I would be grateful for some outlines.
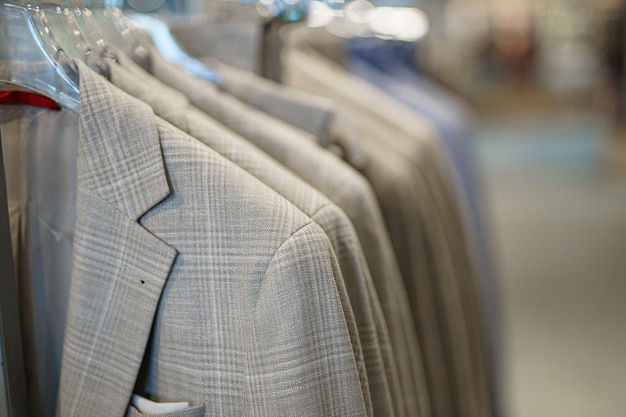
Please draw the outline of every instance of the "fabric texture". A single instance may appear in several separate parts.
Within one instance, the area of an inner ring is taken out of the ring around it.
[[[395,102],[388,97],[334,65],[303,43],[286,51],[285,58],[287,84],[332,99],[363,126],[363,142],[368,160],[366,175],[377,193],[403,273],[404,281],[413,303],[413,311],[424,348],[435,415],[449,415],[452,406],[455,415],[482,416],[490,414],[486,370],[485,324],[476,284],[476,268],[471,247],[467,245],[462,216],[458,213],[459,205],[451,188],[446,156],[441,150],[434,129],[424,118]]]
[[[194,107],[179,93],[163,84],[144,71],[127,58],[120,58],[123,69],[114,64],[110,66],[111,81],[119,87],[152,106],[156,113],[162,112],[170,117],[169,121],[229,159],[284,196],[320,225],[329,238],[339,263],[345,283],[339,287],[340,293],[348,292],[345,299],[354,314],[360,345],[355,347],[355,355],[360,356],[362,349],[365,366],[363,370],[364,397],[369,400],[371,394],[374,415],[393,415],[390,391],[385,371],[385,366],[395,366],[395,363],[384,364],[381,348],[386,352],[391,352],[386,325],[362,250],[352,224],[343,211],[321,194],[256,147],[234,133],[227,130]]]
[[[300,128],[307,132],[314,132],[325,136],[317,136],[326,146],[332,138],[327,135],[327,127],[334,116],[335,108],[333,101],[277,84],[252,73],[227,64],[215,58],[207,58],[202,61],[219,73],[223,78],[219,86],[223,90],[254,107],[262,109],[266,113]]]
[[[398,394],[393,398],[397,413],[402,409],[406,415],[429,415],[428,398],[425,389],[421,354],[411,317],[406,294],[377,203],[370,187],[361,175],[335,156],[317,145],[316,138],[271,117],[232,97],[222,93],[213,85],[183,73],[174,65],[166,61],[153,51],[149,71],[167,84],[186,95],[193,104],[228,127],[246,138],[326,195],[332,201],[344,210],[352,222],[361,243],[386,320],[397,365],[399,385],[393,385],[393,378],[388,378],[392,393]]]
[[[415,57],[415,45],[403,42],[393,42],[376,39],[355,38],[348,40],[345,67],[353,74],[382,90],[394,98],[427,118],[433,123],[439,134],[445,152],[450,156],[452,172],[451,177],[457,199],[465,208],[468,240],[476,249],[479,266],[479,285],[483,298],[488,320],[488,358],[490,366],[490,389],[493,393],[494,410],[498,410],[499,372],[499,319],[497,297],[497,289],[483,217],[484,209],[481,204],[484,199],[476,157],[476,144],[472,119],[467,105],[460,99],[419,72]]]
[[[180,411],[167,413],[153,414],[149,414],[141,413],[138,409],[131,405],[125,417],[138,417],[147,416],[170,417],[201,417],[205,416],[205,406],[194,406]]]
[[[336,283],[342,276],[327,236],[312,220],[275,192],[204,145],[154,115],[150,107],[118,90],[78,61],[80,94],[76,221],[71,286],[57,416],[105,416],[125,414],[134,388],[141,395],[157,401],[185,401],[205,407],[205,415],[293,415],[294,410],[303,415],[366,415],[353,348]]]
[[[207,63],[218,72],[222,78],[219,88],[231,95],[257,109],[289,124],[313,135],[319,144],[325,147],[333,147],[334,141],[333,126],[345,126],[344,114],[340,113],[334,101],[280,84],[226,64],[216,59],[205,59]],[[341,155],[352,165],[359,169],[363,167],[366,162],[365,156],[362,151],[358,137],[360,132],[351,132],[352,136],[348,146],[344,143]]]

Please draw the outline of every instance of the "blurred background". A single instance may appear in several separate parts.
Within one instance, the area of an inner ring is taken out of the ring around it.
[[[334,27],[336,35],[348,37],[359,35],[363,25],[345,25],[345,20],[358,23],[368,11],[370,35],[412,51],[419,71],[464,104],[473,118],[475,141],[471,151],[478,160],[484,218],[493,262],[498,309],[502,371],[501,381],[504,415],[515,417],[611,417],[624,415],[623,399],[626,389],[626,205],[626,5],[620,0],[359,0],[347,4],[342,0],[302,3],[295,0],[251,2],[248,12],[228,2],[128,0],[127,7],[142,11],[154,11],[169,18],[173,32],[188,51],[197,56],[215,56],[240,67],[263,73],[257,45],[264,25],[250,25],[248,20],[281,15],[285,21],[307,19],[309,26],[326,26],[333,31],[332,19],[343,18],[343,25]],[[237,54],[227,39],[237,34]],[[400,13],[385,15],[391,6]],[[249,49],[240,40],[247,35]]]
[[[469,150],[477,162],[480,188],[479,199],[493,270],[501,370],[499,384],[505,417],[613,417],[626,415],[623,398],[626,393],[626,127],[626,1],[614,0],[329,0],[322,1],[268,0],[237,2],[210,0],[125,0],[125,9],[158,14],[166,19],[179,43],[194,57],[215,57],[236,66],[279,79],[267,41],[269,35],[298,20],[312,27],[325,27],[333,34],[347,38],[368,37],[392,46],[396,59],[412,59],[418,72],[466,113],[473,133]]]

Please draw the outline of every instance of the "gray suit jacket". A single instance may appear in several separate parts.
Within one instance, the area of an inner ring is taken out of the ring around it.
[[[345,213],[321,194],[263,152],[239,136],[227,130],[191,105],[186,98],[154,78],[121,54],[120,61],[125,68],[115,65],[110,65],[111,82],[150,105],[155,112],[234,162],[277,191],[318,223],[329,237],[339,263],[346,286],[348,299],[354,315],[359,335],[353,339],[360,340],[365,363],[362,379],[364,383],[366,399],[372,398],[374,415],[394,415],[381,349],[382,344],[385,351],[390,351],[389,338],[386,325],[356,233]]]
[[[368,161],[364,174],[370,179],[378,195],[403,272],[407,289],[415,301],[413,311],[424,348],[434,410],[441,416],[451,415],[451,404],[459,416],[483,416],[491,414],[488,387],[488,373],[486,357],[486,331],[480,298],[479,281],[471,247],[467,243],[463,219],[448,176],[447,162],[433,128],[424,118],[400,105],[381,92],[351,76],[306,46],[301,45],[291,48],[284,54],[286,65],[286,80],[293,86],[332,99],[362,125],[362,141]]]
[[[153,51],[149,70],[158,78],[187,96],[193,104],[246,138],[265,151],[303,179],[325,194],[328,198],[344,210],[354,225],[365,254],[389,329],[399,382],[394,385],[394,376],[388,373],[388,378],[396,406],[396,413],[403,409],[406,415],[429,415],[428,398],[425,390],[421,356],[414,327],[411,320],[408,301],[377,203],[370,187],[361,175],[329,152],[316,145],[316,138],[277,120],[231,97],[221,93],[212,85],[182,72],[180,68],[166,61]]]
[[[355,357],[336,283],[342,277],[328,238],[316,223],[272,190],[202,144],[155,116],[149,107],[119,90],[78,62],[81,95],[79,121],[80,134],[77,165],[77,212],[70,298],[64,347],[57,416],[122,416],[126,411],[133,388],[159,401],[190,401],[197,408],[172,415],[366,415]]]

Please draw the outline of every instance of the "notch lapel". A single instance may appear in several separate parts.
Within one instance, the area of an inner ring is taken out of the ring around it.
[[[161,294],[177,254],[175,249],[152,234],[139,223],[140,217],[170,194],[154,113],[148,106],[120,91],[80,62],[76,62],[80,75],[79,139],[77,169],[77,216],[75,230],[72,280],[63,356],[57,416],[123,416],[128,406],[149,337]]]

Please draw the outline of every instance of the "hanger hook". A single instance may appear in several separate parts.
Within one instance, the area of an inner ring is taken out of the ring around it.
[[[56,64],[62,71],[54,71],[55,77],[55,101],[60,102],[61,86],[64,81],[60,79],[61,73],[65,73],[64,66],[65,65],[69,66],[73,70],[77,77],[79,73],[78,67],[69,55],[67,55],[63,48],[57,46],[54,59]]]
[[[89,47],[85,50],[84,61],[92,70],[95,66],[97,72],[102,75],[108,78],[108,69],[106,63],[102,61],[102,58],[93,47]],[[89,58],[90,56],[95,59],[93,67],[89,62]]]
[[[84,61],[89,67],[93,67],[92,66],[89,61],[89,58],[92,57],[94,58],[94,65],[101,69],[102,65],[101,57],[99,56],[97,52],[93,47],[90,46],[85,49],[84,56]]]
[[[64,50],[63,49],[59,47],[60,48],[56,48],[55,56],[54,58],[56,63],[58,63],[60,60],[61,54],[65,54]]]
[[[87,65],[89,65],[89,59],[90,55],[95,54],[96,52],[94,48],[90,46],[89,46],[85,49],[84,56],[84,60]]]
[[[119,63],[119,61],[117,53],[110,45],[105,43],[100,54],[101,57],[107,59],[105,58],[111,59],[118,63]]]
[[[78,74],[78,68],[75,63],[73,59],[65,52],[63,48],[57,46],[55,54],[55,63],[59,66],[68,65],[74,72]]]

